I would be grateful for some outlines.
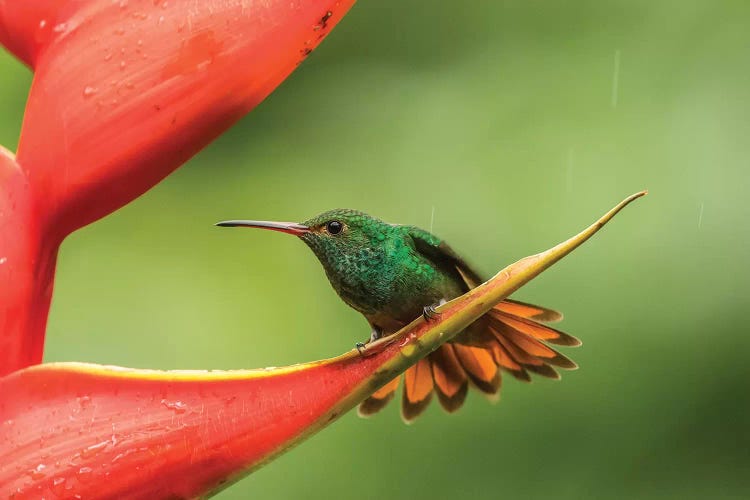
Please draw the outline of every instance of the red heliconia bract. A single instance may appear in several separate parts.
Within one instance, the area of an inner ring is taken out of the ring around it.
[[[123,206],[153,186],[261,101],[310,53],[355,2],[349,0],[0,0],[0,42],[35,71],[17,154],[0,149],[0,498],[193,498],[214,492],[283,452],[332,421],[461,330],[491,307],[583,242],[634,197],[628,199],[579,236],[543,254],[520,261],[485,284],[442,307],[440,319],[426,323],[417,321],[364,356],[352,353],[331,360],[275,370],[223,372],[161,372],[65,363],[29,367],[41,362],[57,249],[69,233]]]
[[[508,295],[588,239],[638,194],[631,196],[582,233],[545,252],[512,264],[486,283],[440,307],[440,317],[429,322],[419,319],[393,336],[367,348],[363,356],[354,351],[334,359],[277,369],[224,372],[163,372],[67,363],[42,365],[21,370],[0,379],[0,495],[21,498],[67,497],[132,498],[191,498],[217,490],[262,465],[335,420],[389,380],[450,339]]]
[[[0,375],[41,361],[57,248],[67,234],[114,211],[152,187],[258,104],[318,45],[353,4],[355,0],[117,0],[0,0],[0,42],[35,70],[15,161],[4,154],[0,174],[3,184],[0,217],[2,272],[3,281],[0,308]]]
[[[56,246],[43,244],[44,236],[40,228],[37,208],[32,199],[28,180],[16,164],[12,155],[0,146],[0,375],[39,362],[43,348],[43,335],[32,335],[27,332],[44,331],[53,280]]]

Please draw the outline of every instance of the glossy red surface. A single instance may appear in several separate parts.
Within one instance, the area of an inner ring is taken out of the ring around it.
[[[318,45],[353,4],[354,0],[267,1],[251,0],[39,0],[34,2],[0,0],[0,42],[35,70],[15,161],[3,157],[3,194],[0,224],[4,272],[12,278],[13,290],[4,290],[0,307],[1,334],[0,375],[41,361],[45,327],[58,244],[71,232],[106,215],[136,198],[195,154],[266,97]]]

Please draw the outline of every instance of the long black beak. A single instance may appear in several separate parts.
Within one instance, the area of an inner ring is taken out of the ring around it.
[[[259,221],[249,220],[229,220],[216,223],[215,226],[226,227],[245,227],[265,229],[282,232],[299,236],[310,231],[309,227],[301,224],[290,222]]]

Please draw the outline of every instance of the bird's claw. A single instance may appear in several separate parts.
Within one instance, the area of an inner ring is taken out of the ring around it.
[[[370,338],[369,342],[371,343],[376,341],[379,340],[382,336],[382,331],[376,328],[373,328],[371,332]]]
[[[360,355],[362,355],[364,350],[366,350],[366,346],[365,344],[361,342],[357,342],[355,345],[355,347]]]
[[[423,316],[426,321],[430,321],[440,317],[441,313],[437,311],[434,305],[428,305],[430,306],[425,306],[423,309]]]

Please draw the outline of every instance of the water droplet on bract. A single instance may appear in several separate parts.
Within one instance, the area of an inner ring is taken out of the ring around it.
[[[167,399],[162,399],[161,404],[177,413],[184,413],[187,409],[187,405],[179,400],[172,402],[165,400]]]
[[[95,87],[90,86],[86,86],[83,91],[83,94],[84,98],[89,98],[95,95],[98,91]]]
[[[37,480],[41,479],[45,476],[45,472],[43,471],[47,468],[46,467],[45,465],[40,463],[38,466],[33,469],[29,471],[29,474],[32,479]]]
[[[65,492],[65,488],[64,487],[66,480],[64,477],[58,477],[53,479],[52,485],[51,489],[54,494],[59,497],[63,496]]]
[[[35,41],[39,43],[45,43],[49,40],[50,34],[50,29],[49,31],[50,26],[46,19],[39,20],[38,28],[35,34]]]
[[[77,475],[80,481],[83,482],[89,481],[91,479],[91,475],[93,471],[94,470],[90,467],[81,467],[78,472]]]
[[[110,443],[110,441],[104,441],[88,447],[82,450],[81,453],[82,458],[86,459],[90,458],[94,456],[105,449]]]

